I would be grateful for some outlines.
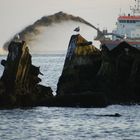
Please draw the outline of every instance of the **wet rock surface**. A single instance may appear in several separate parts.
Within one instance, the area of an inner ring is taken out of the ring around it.
[[[53,96],[52,91],[50,87],[45,87],[41,85],[38,83],[42,80],[37,76],[42,73],[40,72],[39,67],[32,65],[31,55],[30,54],[26,42],[18,40],[11,42],[8,48],[8,53],[7,60],[2,60],[1,63],[4,67],[4,71],[2,76],[0,80],[0,107],[14,107],[31,106],[35,106],[40,105],[49,98]]]
[[[67,95],[83,93],[88,91],[92,91],[94,88],[93,84],[95,80],[94,80],[99,69],[101,64],[101,52],[96,48],[92,45],[89,45],[89,42],[85,40],[82,36],[78,35],[74,35],[73,37],[72,35],[70,42],[64,66],[63,71],[58,83],[57,94],[58,95],[63,95],[67,94]]]
[[[83,106],[83,100],[88,104],[95,106],[102,106],[114,104],[131,104],[140,103],[140,64],[140,50],[131,46],[125,42],[120,43],[117,47],[112,50],[110,50],[104,45],[101,46],[101,50],[99,50],[92,45],[81,36],[79,35],[73,35],[70,41],[66,58],[62,74],[59,80],[58,85],[57,92],[57,96],[61,97],[64,96],[72,96],[76,98],[79,97],[79,100],[75,101],[75,105],[76,104]],[[84,94],[84,98],[82,98],[83,96]]]
[[[26,42],[22,41],[12,41],[8,48],[9,54],[8,52],[7,60],[2,60],[1,63],[4,67],[4,71],[2,76],[0,80],[0,108],[27,107],[40,106],[63,107],[106,107],[107,105],[118,104],[123,104],[127,105],[134,104],[139,104],[140,102],[140,50],[131,46],[125,42],[120,43],[116,48],[110,50],[104,45],[101,46],[101,51],[91,44],[93,43],[86,40],[80,35],[72,35],[69,45],[62,73],[59,79],[57,87],[57,95],[53,96],[51,88],[38,84],[41,80],[37,75],[42,74],[39,69],[39,67],[32,65],[31,55],[30,54]]]

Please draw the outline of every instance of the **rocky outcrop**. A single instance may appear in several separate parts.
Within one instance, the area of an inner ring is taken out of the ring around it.
[[[73,105],[91,107],[91,106],[98,107],[104,106],[106,105],[106,101],[105,97],[102,93],[97,87],[97,83],[96,78],[99,70],[101,66],[102,59],[101,55],[102,57],[101,51],[91,44],[93,43],[86,40],[80,35],[73,35],[71,38],[68,49],[62,74],[59,80],[57,87],[57,95],[60,99],[61,97],[65,98],[65,102],[69,102],[69,104]]]
[[[106,46],[103,45],[102,48],[101,53],[102,51],[102,63],[99,71],[97,76],[98,82],[98,88],[102,90],[106,93],[107,93],[111,103],[119,102],[120,103],[139,103],[140,101],[140,93],[139,95],[140,89],[140,76],[139,78],[140,72],[140,50],[131,46],[127,43],[125,42],[121,42],[117,47],[110,51],[108,50]]]
[[[63,95],[68,94],[66,95],[77,94],[87,91],[90,91],[95,88],[93,87],[97,84],[92,80],[94,80],[97,73],[100,67],[101,63],[101,52],[91,44],[93,43],[85,40],[82,36],[78,35],[75,35],[71,37],[70,43],[68,49],[64,66],[63,71],[58,83],[57,94],[59,95]],[[94,86],[93,84],[94,82]]]
[[[0,107],[14,107],[29,106],[33,106],[40,105],[49,98],[53,96],[52,91],[50,87],[45,87],[41,85],[38,83],[42,80],[37,75],[42,74],[39,69],[40,68],[33,65],[32,64],[31,56],[30,54],[26,42],[18,40],[13,40],[10,44],[8,48],[9,54],[8,52],[7,60],[2,60],[1,63],[4,67],[4,71],[0,81]]]
[[[100,50],[93,46],[92,43],[86,40],[80,35],[72,35],[69,45],[62,73],[59,79],[57,87],[57,95],[53,96],[51,88],[40,85],[39,83],[41,80],[37,75],[42,74],[39,69],[39,67],[32,65],[31,55],[30,54],[26,42],[17,40],[11,42],[8,48],[9,54],[8,52],[7,60],[2,60],[1,63],[4,67],[4,71],[2,76],[0,80],[0,108],[15,107],[47,106],[66,107],[104,107],[108,105],[115,104],[127,104],[140,103],[140,50],[131,46],[125,42],[120,43],[116,48],[110,50],[104,45],[102,45]]]
[[[91,42],[86,41],[84,38],[79,35],[73,35],[70,41],[66,58],[62,74],[60,78],[58,83],[57,94],[58,97],[66,96],[75,98],[75,102],[69,101],[69,102],[80,105],[86,104],[92,106],[101,106],[113,104],[125,104],[140,103],[140,63],[140,50],[131,46],[125,42],[120,43],[117,47],[112,50],[108,50],[108,48],[104,45],[101,46],[101,50],[99,50],[93,46]],[[77,99],[78,96],[78,101]]]

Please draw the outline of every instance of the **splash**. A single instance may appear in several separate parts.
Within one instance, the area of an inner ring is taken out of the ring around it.
[[[33,24],[28,26],[20,32],[18,33],[20,37],[20,39],[25,40],[29,45],[32,41],[36,40],[36,36],[41,34],[43,32],[40,29],[40,27],[48,27],[53,25],[54,24],[59,24],[63,22],[69,21],[73,21],[85,24],[86,25],[91,27],[100,32],[100,30],[93,25],[88,22],[82,18],[80,17],[74,16],[66,13],[60,12],[57,13],[53,15],[47,16],[45,16],[38,20],[34,23]],[[6,42],[3,47],[4,50],[7,50],[9,44],[14,38],[15,40],[16,34],[12,39]]]

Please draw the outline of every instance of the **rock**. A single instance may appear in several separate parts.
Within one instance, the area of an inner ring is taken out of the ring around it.
[[[77,94],[83,92],[89,91],[95,88],[96,83],[94,83],[94,79],[100,67],[101,63],[101,54],[100,50],[99,50],[92,45],[91,46],[91,42],[86,41],[82,36],[78,35],[73,35],[71,38],[68,49],[62,74],[59,80],[57,88],[57,95],[65,95]]]
[[[29,52],[28,47],[25,41],[15,40],[10,43],[10,44],[8,48],[9,54],[8,52],[7,60],[2,60],[1,63],[4,67],[4,71],[0,81],[0,88],[1,86],[0,95],[0,107],[4,105],[5,106],[19,106],[17,107],[24,106],[32,106],[41,105],[41,101],[43,100],[47,101],[47,99],[53,96],[52,91],[50,87],[45,87],[41,85],[38,83],[42,80],[37,75],[42,74],[39,69],[40,68],[33,65],[32,64],[31,56]]]
[[[73,35],[70,40],[70,41],[66,57],[65,62],[62,73],[59,79],[57,89],[57,96],[60,98],[64,98],[65,102],[69,102],[69,104],[84,106],[88,105],[91,106],[104,106],[112,104],[131,104],[140,103],[140,63],[140,50],[137,49],[125,42],[120,43],[116,48],[110,50],[104,45],[102,45],[100,50],[91,45],[91,42],[86,41],[81,35]],[[67,100],[66,95],[70,100]],[[73,98],[71,101],[71,97]]]
[[[103,95],[98,93],[86,92],[88,93],[84,92],[86,93],[77,94],[62,95],[56,96],[52,98],[50,99],[52,100],[47,100],[49,101],[44,103],[45,106],[62,107],[87,107],[85,108],[89,107],[87,108],[95,107],[93,108],[97,107],[96,108],[106,107],[108,105],[104,97],[105,96],[101,96]]]
[[[62,99],[62,97],[64,101],[61,100],[61,104],[63,102],[68,104],[72,106],[97,107],[102,107],[106,106],[106,101],[105,97],[96,87],[97,82],[96,81],[96,76],[101,66],[102,59],[101,58],[101,51],[92,45],[92,43],[86,40],[80,35],[73,35],[71,38],[68,49],[62,74],[59,79],[57,87],[57,97]]]
[[[92,42],[85,40],[80,34],[72,36],[69,44],[67,53],[62,73],[59,79],[57,86],[57,95],[53,96],[51,88],[39,84],[41,80],[37,75],[41,74],[39,67],[32,65],[31,56],[27,47],[26,42],[17,40],[11,42],[8,49],[9,53],[8,52],[7,60],[2,60],[1,63],[4,67],[4,71],[2,76],[0,80],[0,108],[19,107],[45,106],[68,107],[105,107],[112,104],[140,104],[140,50],[131,46],[125,42],[120,43],[116,48],[110,50],[104,45],[101,46],[101,51],[92,45]],[[119,113],[114,115],[104,115],[102,116],[120,117]]]
[[[140,50],[131,46],[127,43],[125,42],[121,42],[117,47],[110,51],[106,49],[106,46],[102,46],[102,64],[99,71],[97,76],[98,82],[98,88],[102,89],[105,93],[107,93],[108,98],[112,98],[110,100],[110,102],[115,103],[113,102],[124,103],[139,103],[140,101],[140,94],[139,96],[140,88],[139,89],[140,81],[140,76],[139,78],[140,70]]]
[[[96,115],[94,116],[103,117],[121,117],[122,115],[118,113],[114,113],[116,114],[110,114],[100,115]]]

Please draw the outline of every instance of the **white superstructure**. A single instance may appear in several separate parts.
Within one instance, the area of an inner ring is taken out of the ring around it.
[[[112,33],[108,33],[106,29],[105,31],[104,29],[103,34],[98,35],[98,40],[100,40],[101,44],[106,44],[106,47],[107,45],[109,49],[112,49],[117,46],[120,42],[125,41],[131,45],[140,49],[140,0],[135,0],[136,4],[135,6],[130,8],[132,12],[131,14],[125,15],[124,14],[119,16],[117,20],[116,26],[117,26],[115,30],[112,31]],[[113,36],[111,37],[113,38],[106,37],[109,35]]]
[[[137,6],[136,4],[132,9],[131,7],[132,14],[124,15],[119,16],[116,24],[117,26],[117,28],[112,32],[115,34],[117,34],[125,38],[136,39],[140,39],[140,0],[134,0],[137,2]],[[118,38],[115,36],[113,36],[113,40],[115,40]]]

